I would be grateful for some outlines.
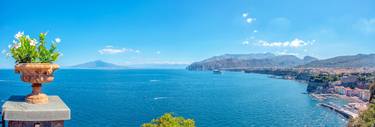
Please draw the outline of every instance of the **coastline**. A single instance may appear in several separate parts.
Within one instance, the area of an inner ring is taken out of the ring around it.
[[[351,97],[334,93],[309,93],[307,89],[305,94],[307,94],[321,103],[319,103],[320,106],[328,108],[336,112],[341,115],[345,116],[346,120],[348,120],[352,118],[355,118],[359,116],[359,112],[366,110],[368,102],[365,102],[357,97]],[[307,85],[309,85],[310,81],[309,80],[305,80],[297,79],[293,76],[283,75],[278,74],[253,72],[248,72],[244,71],[244,73],[264,74],[270,75],[269,76],[269,78],[281,79],[286,80],[290,80],[298,82]],[[349,102],[343,106],[342,107],[337,105],[332,102],[331,101],[325,102],[323,102],[329,99],[330,98],[340,99]],[[337,108],[333,108],[331,107],[336,107],[337,106]]]

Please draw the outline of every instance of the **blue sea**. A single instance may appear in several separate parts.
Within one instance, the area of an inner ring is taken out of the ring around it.
[[[347,125],[347,120],[343,117],[333,111],[317,105],[320,102],[305,94],[301,94],[306,91],[306,85],[295,81],[270,78],[269,75],[255,74],[247,74],[239,72],[225,72],[220,75],[214,74],[211,72],[197,72],[182,70],[71,70],[63,69],[55,72],[55,82],[43,85],[43,91],[49,95],[59,95],[71,109],[72,119],[64,124],[68,127],[138,127],[143,123],[147,122],[168,112],[172,112],[176,115],[194,119],[198,127],[268,127],[272,126],[277,127],[341,127]],[[31,92],[31,85],[20,81],[18,74],[15,74],[13,70],[0,70],[0,104],[2,104],[12,95],[25,95]],[[341,100],[332,100],[341,103]]]

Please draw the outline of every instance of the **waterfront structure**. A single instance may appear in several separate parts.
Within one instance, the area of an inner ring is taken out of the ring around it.
[[[25,96],[11,96],[4,104],[2,107],[3,108],[2,112],[3,118],[3,125],[5,125],[5,121],[7,121],[8,127],[64,127],[64,121],[71,119],[70,111],[69,107],[57,96],[48,96],[49,103],[43,104],[31,104],[24,101]]]
[[[335,93],[342,95],[343,95],[351,97],[357,97],[364,101],[368,101],[370,97],[370,91],[366,89],[361,89],[357,88],[353,89],[347,87],[339,86],[334,86],[334,89]]]

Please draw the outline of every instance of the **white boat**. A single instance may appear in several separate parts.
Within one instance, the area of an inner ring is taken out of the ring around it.
[[[216,74],[221,74],[223,73],[219,70],[213,70],[213,73]]]

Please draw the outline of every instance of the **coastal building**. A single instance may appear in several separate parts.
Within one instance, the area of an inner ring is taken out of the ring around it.
[[[341,86],[335,86],[334,88],[336,93],[340,94],[341,95],[346,95],[345,87]]]
[[[339,80],[339,81],[330,82],[330,85],[333,86],[338,86],[342,84],[342,81]]]
[[[353,90],[350,88],[345,88],[345,95],[350,97],[353,96]]]
[[[356,88],[352,90],[352,96],[360,97],[360,93],[362,90],[363,89]]]
[[[341,78],[342,84],[343,85],[347,86],[348,85],[352,85],[356,84],[358,80],[358,76],[352,75],[348,75],[350,76],[344,76]]]
[[[338,94],[347,96],[352,97],[357,97],[364,101],[368,101],[370,97],[370,95],[371,95],[369,90],[365,89],[361,89],[357,88],[353,89],[347,87],[339,86],[335,86],[334,88],[334,92]]]
[[[365,101],[369,101],[371,94],[369,90],[364,89],[361,91],[360,92],[359,96],[361,100]]]
[[[357,83],[357,87],[361,89],[368,89],[369,87],[369,82],[362,81],[358,81]]]

